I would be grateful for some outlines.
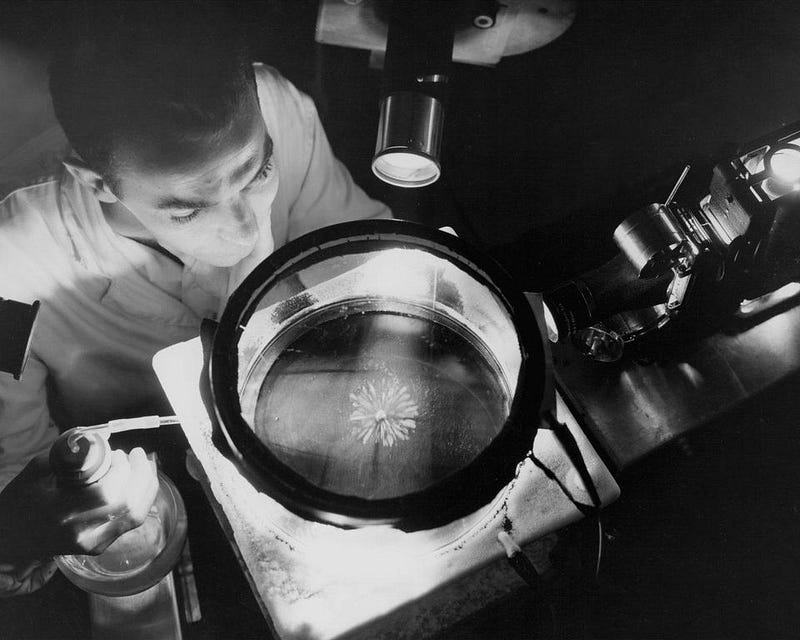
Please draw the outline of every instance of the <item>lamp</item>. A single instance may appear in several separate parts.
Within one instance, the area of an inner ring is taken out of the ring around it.
[[[316,41],[325,44],[366,49],[372,51],[371,63],[384,59],[384,76],[381,94],[379,130],[371,168],[377,177],[390,184],[402,187],[421,187],[434,183],[441,173],[440,152],[451,62],[492,67],[505,57],[524,53],[543,46],[557,38],[572,24],[576,13],[577,0],[409,0],[320,0],[316,29]]]
[[[765,154],[764,163],[767,170],[775,179],[782,183],[795,185],[800,183],[800,145],[793,143],[786,143],[773,147]]]
[[[379,179],[395,186],[406,187],[420,187],[430,185],[439,178],[441,171],[439,158],[454,39],[454,3],[429,1],[412,3],[394,2],[391,6],[377,141],[371,169]]]

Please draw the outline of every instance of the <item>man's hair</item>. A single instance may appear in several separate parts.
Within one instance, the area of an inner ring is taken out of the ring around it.
[[[91,16],[79,16],[81,24],[54,55],[50,70],[50,90],[56,115],[71,145],[86,163],[114,185],[115,171],[125,161],[116,154],[122,142],[167,144],[171,141],[198,139],[223,132],[244,104],[255,95],[255,79],[245,40],[233,19],[218,4],[137,2],[94,5]]]

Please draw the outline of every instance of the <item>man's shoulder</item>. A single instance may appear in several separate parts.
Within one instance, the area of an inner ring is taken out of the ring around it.
[[[0,281],[2,285],[1,297],[11,297],[25,293],[30,288],[31,282],[39,282],[43,273],[42,265],[52,264],[54,269],[60,262],[61,244],[56,241],[55,228],[58,224],[59,179],[55,176],[42,178],[36,183],[17,189],[6,196],[0,203]]]
[[[58,208],[60,178],[59,174],[48,174],[31,179],[26,184],[15,189],[3,196],[0,202],[0,239],[8,241],[19,233],[24,233],[41,224],[45,217],[52,215]]]
[[[40,182],[48,177],[58,173],[61,168],[61,161],[70,153],[70,147],[63,130],[55,123],[30,139],[7,155],[0,159],[0,200],[19,188]]]
[[[296,87],[274,67],[260,62],[253,62],[253,67],[254,73],[259,90],[259,94],[263,88],[279,94],[292,94],[298,91]]]
[[[254,63],[254,70],[262,113],[268,126],[272,124],[279,131],[291,131],[295,129],[306,130],[313,122],[312,118],[314,107],[313,100],[299,89],[276,69],[262,63]]]

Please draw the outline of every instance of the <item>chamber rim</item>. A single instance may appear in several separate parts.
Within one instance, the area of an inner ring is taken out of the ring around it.
[[[380,219],[340,223],[306,234],[277,250],[256,267],[229,299],[215,333],[209,359],[208,374],[215,418],[244,474],[256,488],[265,492],[291,511],[307,519],[348,528],[382,524],[410,531],[440,526],[474,512],[492,500],[503,487],[513,479],[518,464],[531,449],[538,425],[545,384],[545,352],[537,321],[527,300],[503,268],[456,236],[412,222]],[[373,500],[334,493],[310,483],[284,463],[258,438],[242,416],[238,393],[238,339],[266,290],[288,271],[296,271],[325,257],[395,247],[421,249],[453,263],[491,291],[504,306],[516,331],[521,353],[521,364],[508,418],[491,443],[471,462],[452,474],[419,491],[396,497]]]

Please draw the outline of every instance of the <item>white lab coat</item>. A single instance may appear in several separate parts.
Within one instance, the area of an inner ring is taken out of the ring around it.
[[[65,170],[11,193],[0,204],[0,296],[27,303],[40,299],[41,308],[33,339],[31,356],[20,382],[0,372],[0,491],[22,468],[32,456],[47,450],[59,429],[170,410],[151,368],[151,357],[161,348],[197,335],[201,318],[217,316],[229,295],[249,271],[278,246],[313,229],[344,220],[391,216],[387,207],[367,197],[333,155],[312,101],[272,69],[257,63],[256,74],[263,117],[274,143],[273,163],[281,180],[271,211],[259,212],[260,240],[253,254],[233,268],[218,268],[195,262],[181,265],[158,252],[112,231],[95,197]]]

